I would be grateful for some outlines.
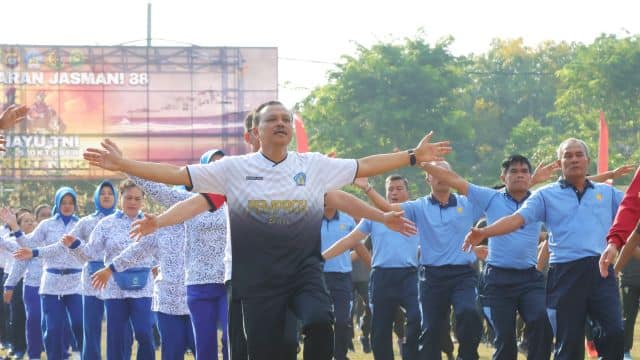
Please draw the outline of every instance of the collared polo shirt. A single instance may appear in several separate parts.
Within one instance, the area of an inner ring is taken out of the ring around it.
[[[367,219],[362,219],[356,228],[360,232],[370,235],[372,244],[372,266],[379,268],[396,268],[417,267],[417,262],[418,244],[419,240],[417,235],[409,236],[405,236],[397,232],[390,229],[384,224]]]
[[[489,252],[486,262],[492,265],[505,268],[522,269],[535,267],[537,263],[537,254],[541,222],[532,222],[511,233],[489,238],[488,244]],[[487,219],[487,224],[490,225],[505,216],[511,215],[517,211],[530,195],[530,193],[520,202],[513,198],[505,189],[499,190],[469,184],[467,198],[476,206],[484,211]]]
[[[466,235],[474,224],[482,215],[482,209],[475,206],[464,196],[457,194],[451,193],[447,204],[441,204],[431,195],[426,196],[412,201],[406,202],[401,205],[406,217],[416,223],[421,249],[420,264],[433,266],[452,265],[465,265],[473,263],[476,259],[474,252],[463,252],[462,247]]]
[[[333,218],[329,219],[323,216],[321,228],[321,251],[323,252],[342,238],[349,234],[355,227],[355,222],[353,218],[347,214],[337,210]],[[352,269],[350,251],[345,251],[345,252],[331,259],[325,261],[324,268],[324,272],[334,272],[349,273]]]
[[[580,259],[586,257],[600,255],[607,245],[606,236],[614,218],[623,194],[608,184],[593,183],[587,180],[583,193],[579,192],[571,185],[561,180],[536,190],[524,203],[516,213],[523,217],[526,225],[543,221],[552,235],[549,239],[550,263],[563,263]]]

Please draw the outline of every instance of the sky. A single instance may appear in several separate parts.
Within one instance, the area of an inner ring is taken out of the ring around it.
[[[144,45],[146,37],[147,4],[152,3],[152,18],[151,22],[153,45],[246,46],[277,47],[279,56],[279,98],[290,106],[303,99],[315,87],[326,83],[326,75],[344,55],[353,55],[357,44],[368,46],[380,41],[402,42],[405,37],[415,37],[421,30],[432,44],[447,35],[455,38],[451,51],[457,55],[486,52],[493,38],[523,38],[526,45],[535,46],[544,40],[590,42],[601,33],[615,34],[621,37],[640,33],[640,22],[636,21],[640,10],[640,2],[632,0],[584,1],[554,0],[424,0],[420,1],[396,0],[391,1],[331,0],[316,1],[214,0],[95,0],[73,1],[28,0],[14,1],[4,0],[0,9],[0,44],[56,45],[110,45],[125,44]]]

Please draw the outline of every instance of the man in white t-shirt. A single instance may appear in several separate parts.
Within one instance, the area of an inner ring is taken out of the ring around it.
[[[371,156],[357,160],[335,159],[316,153],[300,153],[286,151],[293,134],[291,113],[280,102],[272,101],[257,107],[253,133],[259,137],[261,144],[260,152],[239,156],[230,156],[210,164],[179,167],[173,165],[139,162],[111,155],[111,145],[105,141],[102,149],[87,149],[84,156],[90,163],[109,170],[122,171],[157,182],[187,186],[195,192],[225,194],[228,206],[233,260],[233,295],[242,301],[249,352],[251,359],[277,359],[280,355],[282,329],[286,308],[292,308],[303,325],[305,359],[331,359],[333,338],[331,302],[322,278],[322,257],[320,251],[320,228],[326,192],[350,184],[356,177],[373,176],[414,163],[438,159],[451,150],[447,142],[429,143],[432,133],[424,137],[417,148],[403,152]]]

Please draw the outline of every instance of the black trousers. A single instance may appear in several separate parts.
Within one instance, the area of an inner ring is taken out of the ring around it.
[[[638,312],[640,297],[640,286],[629,286],[623,285],[621,288],[622,295],[623,317],[625,337],[624,352],[630,352],[633,346],[634,328]]]
[[[352,282],[350,273],[327,272],[324,274],[326,282],[333,304],[335,319],[335,324],[334,345],[335,343],[334,356],[335,360],[346,360],[346,356],[348,351],[348,347],[351,336],[350,319],[350,314],[352,302]]]
[[[228,280],[225,284],[227,288],[228,304],[228,338],[229,360],[248,360],[249,356],[244,326],[242,305],[240,300],[232,298],[232,282]],[[282,357],[283,360],[296,360],[298,347],[298,333],[297,320],[295,316],[291,311],[287,311],[284,329]]]
[[[241,299],[245,333],[247,337],[247,345],[249,356],[252,360],[261,360],[284,359],[290,346],[282,337],[286,330],[287,309],[291,310],[301,323],[304,345],[304,360],[330,360],[333,356],[333,324],[334,320],[331,300],[324,281],[322,270],[320,266],[314,266],[303,270],[298,275],[295,286],[290,287],[279,294]]]

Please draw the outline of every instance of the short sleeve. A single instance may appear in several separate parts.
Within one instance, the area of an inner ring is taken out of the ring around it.
[[[498,191],[490,188],[478,186],[474,184],[469,184],[467,195],[467,197],[472,204],[476,207],[481,208],[484,212],[488,208],[489,204]]]
[[[365,234],[369,235],[371,232],[372,225],[372,221],[368,219],[362,219],[358,225],[356,226],[356,230]]]
[[[316,154],[312,161],[316,161],[320,171],[317,171],[322,178],[320,182],[326,186],[325,190],[328,191],[338,189],[348,184],[351,184],[355,179],[357,172],[358,165],[356,159],[343,159],[331,158],[320,154]]]
[[[523,217],[525,224],[529,224],[537,222],[545,222],[546,214],[545,204],[543,195],[541,191],[536,191],[523,203],[522,207],[514,213]]]
[[[402,209],[404,212],[404,216],[408,219],[414,222],[416,222],[417,216],[420,206],[420,199],[415,199],[417,200],[409,201],[405,202],[401,204]]]
[[[204,193],[226,194],[226,175],[228,174],[229,164],[234,161],[230,158],[225,158],[212,163],[204,164],[188,165],[187,170],[192,186],[190,190],[193,192]]]

